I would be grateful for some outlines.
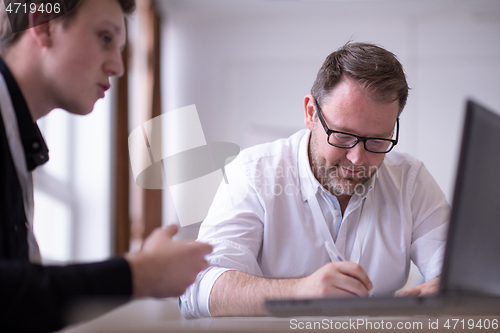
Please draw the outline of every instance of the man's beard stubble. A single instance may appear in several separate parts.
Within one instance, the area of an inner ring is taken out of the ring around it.
[[[368,167],[362,166],[356,166],[352,164],[345,165],[340,162],[342,161],[335,161],[335,164],[331,166],[327,166],[327,162],[325,158],[320,159],[317,153],[318,139],[313,130],[310,137],[308,153],[310,165],[313,173],[322,186],[332,194],[337,196],[342,195],[352,196],[356,191],[361,190],[365,193],[364,184],[374,176],[379,167],[372,166]],[[352,170],[352,173],[345,173],[342,169]]]

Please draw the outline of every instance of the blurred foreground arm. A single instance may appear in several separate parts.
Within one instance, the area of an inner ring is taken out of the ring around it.
[[[204,257],[212,251],[212,246],[208,244],[197,242],[184,242],[172,240],[172,237],[178,232],[178,225],[171,225],[165,228],[157,228],[145,241],[140,252],[128,254],[126,258],[131,268],[133,285],[132,298],[149,297],[154,297],[158,298],[169,297],[177,297],[184,293],[185,289],[194,282],[196,277],[199,272],[207,268],[208,264]]]

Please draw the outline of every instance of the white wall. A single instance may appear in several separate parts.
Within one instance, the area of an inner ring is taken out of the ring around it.
[[[471,96],[500,112],[500,0],[468,0],[330,1],[242,0],[158,0],[164,16],[162,48],[163,64],[162,73],[164,112],[195,103],[208,141],[232,141],[244,147],[288,135],[303,127],[303,98],[309,91],[317,72],[326,56],[349,40],[373,42],[383,46],[397,55],[405,68],[411,90],[407,105],[401,119],[401,144],[395,149],[410,153],[423,161],[451,201],[461,132],[464,103],[466,97]],[[177,220],[172,211],[167,190],[165,202],[165,224]]]
[[[114,145],[112,138],[114,133],[110,132],[111,125],[117,115],[113,111],[115,87],[106,93],[106,97],[97,102],[92,113],[84,117],[69,114],[62,110],[56,110],[38,121],[49,149],[49,162],[34,171],[35,199],[35,209],[34,228],[44,263],[88,262],[106,259],[112,254],[114,242],[112,221],[114,198],[110,197],[113,180],[111,168],[114,162],[112,152]]]

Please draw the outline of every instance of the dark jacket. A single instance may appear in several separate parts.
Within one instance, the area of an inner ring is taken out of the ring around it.
[[[72,265],[61,267],[46,267],[30,263],[28,257],[28,248],[26,220],[23,203],[22,192],[6,136],[4,122],[0,113],[0,332],[44,332],[58,330],[66,324],[65,320],[66,310],[72,305],[83,298],[95,296],[122,296],[127,299],[131,296],[132,284],[130,267],[124,258],[118,258],[98,263]],[[48,151],[36,124],[32,119],[22,94],[10,72],[0,58],[0,71],[6,81],[15,111],[28,168],[31,171],[46,160]]]

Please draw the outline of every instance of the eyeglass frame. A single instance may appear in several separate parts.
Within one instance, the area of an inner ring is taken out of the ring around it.
[[[355,135],[350,133],[339,131],[329,129],[327,125],[325,120],[322,115],[321,109],[315,97],[313,97],[315,104],[316,108],[316,112],[325,131],[327,135],[327,143],[332,146],[338,148],[345,149],[349,149],[354,148],[361,140],[363,143],[364,149],[369,152],[377,154],[386,154],[390,152],[398,143],[399,131],[399,116],[396,120],[396,138],[394,139],[379,138],[373,137],[363,137]],[[348,147],[344,147],[335,145],[330,143],[329,139],[331,135],[337,133],[351,136],[357,139],[352,146]],[[389,141],[393,144],[390,149],[384,152],[377,152],[367,149],[366,145],[366,141],[371,139]]]

